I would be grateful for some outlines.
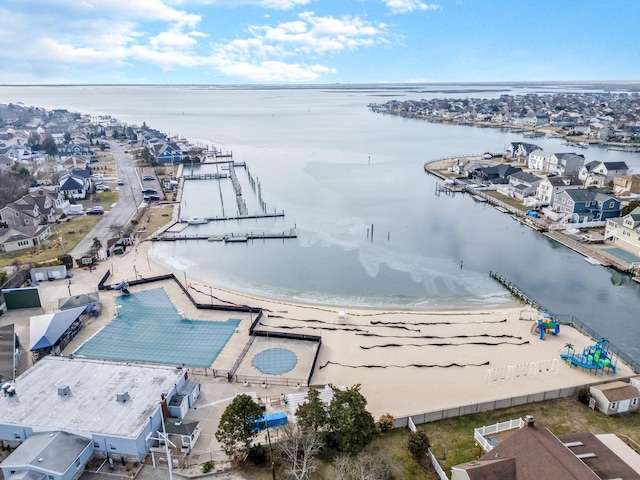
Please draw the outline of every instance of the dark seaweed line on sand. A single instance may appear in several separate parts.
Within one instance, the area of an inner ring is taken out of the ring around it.
[[[396,365],[391,364],[389,365],[380,365],[372,364],[354,365],[342,364],[338,362],[327,361],[324,365],[319,366],[320,370],[329,366],[330,365],[342,366],[342,367],[355,369],[360,368],[377,368],[381,369],[392,368],[409,368],[413,367],[418,368],[440,368],[463,367],[471,366],[473,367],[486,366],[491,363],[488,361],[478,364],[464,364],[452,363],[444,365],[434,364],[418,364]]]
[[[396,344],[392,343],[388,344],[383,344],[367,346],[360,345],[360,349],[367,350],[377,348],[402,347],[408,346],[413,347],[427,347],[434,346],[438,347],[449,346],[457,346],[480,345],[487,346],[510,345],[519,346],[531,343],[528,341],[518,342],[499,342],[495,343],[485,342],[476,342],[454,343],[435,343],[417,344],[413,343],[403,344]]]

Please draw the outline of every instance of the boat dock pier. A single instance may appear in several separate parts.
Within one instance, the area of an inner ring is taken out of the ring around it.
[[[294,228],[290,230],[276,233],[255,232],[243,233],[230,233],[223,235],[191,234],[183,234],[180,232],[165,232],[151,238],[152,241],[173,241],[194,240],[223,241],[226,243],[245,243],[251,240],[281,239],[283,240],[297,238],[297,234]]]
[[[224,173],[204,173],[202,174],[198,174],[186,175],[182,177],[185,180],[203,180],[220,179],[224,179],[228,178],[228,175]]]
[[[539,310],[546,310],[534,300],[530,297],[520,288],[514,283],[510,281],[498,273],[490,270],[490,276],[494,279],[500,283],[512,293],[512,295],[525,303],[530,305]]]

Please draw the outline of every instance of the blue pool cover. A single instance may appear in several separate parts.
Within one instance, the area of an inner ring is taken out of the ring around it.
[[[293,369],[297,362],[297,357],[291,350],[282,348],[271,348],[262,351],[254,356],[252,362],[253,366],[265,374],[277,375],[286,373]]]
[[[82,357],[110,360],[132,361],[209,368],[213,363],[240,323],[240,319],[232,319],[222,322],[183,319],[180,313],[174,307],[164,289],[158,288],[125,296],[119,298],[119,315],[95,335],[78,348],[73,354]]]

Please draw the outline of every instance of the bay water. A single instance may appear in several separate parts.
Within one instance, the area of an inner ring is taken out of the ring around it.
[[[233,243],[199,241],[154,243],[151,256],[178,274],[223,287],[275,298],[331,305],[339,309],[354,305],[381,308],[489,308],[514,301],[505,289],[488,276],[491,269],[509,278],[552,313],[575,315],[635,358],[640,359],[640,287],[628,276],[585,262],[584,258],[469,196],[435,196],[438,179],[424,173],[424,162],[435,158],[503,151],[508,142],[526,140],[552,151],[572,151],[558,139],[523,139],[521,134],[493,129],[439,124],[372,113],[366,104],[396,100],[443,97],[496,96],[507,92],[522,93],[521,89],[504,86],[467,86],[432,86],[337,86],[298,88],[267,88],[239,86],[0,86],[0,103],[14,103],[113,116],[128,124],[146,125],[233,153],[234,160],[246,163],[252,178],[258,181],[267,209],[286,213],[283,218],[188,226],[190,232],[209,234],[258,231],[279,232],[295,229],[299,238]],[[214,181],[187,182],[181,206],[181,217],[220,215],[221,183]],[[634,173],[640,169],[640,155],[592,147],[581,151],[588,160],[626,161]],[[246,172],[236,171],[248,199],[253,199]],[[246,202],[251,214],[257,203]]]

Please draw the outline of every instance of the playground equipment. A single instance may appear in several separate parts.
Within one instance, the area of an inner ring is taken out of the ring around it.
[[[542,318],[537,320],[534,326],[533,331],[539,334],[540,341],[545,339],[545,332],[554,335],[558,335],[560,332],[560,326],[559,322],[555,321],[550,314],[546,313],[542,313],[541,316]]]
[[[609,344],[608,339],[602,337],[593,345],[584,348],[583,353],[576,353],[571,344],[567,344],[567,352],[561,354],[561,358],[570,366],[575,366],[599,372],[601,376],[606,368],[608,373],[616,374],[617,359],[609,349]]]
[[[126,281],[122,281],[122,282],[115,286],[114,289],[120,291],[123,296],[127,296],[130,295],[129,286],[129,285]]]

